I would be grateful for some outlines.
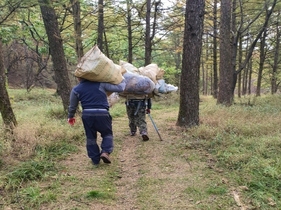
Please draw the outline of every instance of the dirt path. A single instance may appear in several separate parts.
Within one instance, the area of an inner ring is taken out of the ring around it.
[[[116,209],[122,209],[125,205],[127,210],[135,210],[139,209],[137,203],[137,182],[139,178],[139,167],[141,163],[138,159],[137,148],[140,143],[138,137],[134,137],[128,136],[123,139],[123,143],[119,152],[118,159],[120,162],[120,179],[116,182],[118,199]]]
[[[191,206],[187,200],[183,200],[182,193],[191,183],[189,177],[192,176],[191,166],[188,160],[188,156],[178,156],[177,152],[173,148],[177,140],[181,136],[170,136],[169,133],[174,131],[175,128],[172,123],[168,123],[165,119],[170,116],[163,116],[164,119],[156,119],[154,120],[164,141],[161,141],[149,118],[147,116],[147,121],[150,140],[146,142],[142,141],[139,135],[132,137],[125,134],[125,137],[123,137],[122,144],[118,153],[118,160],[120,163],[121,178],[116,182],[118,198],[116,209],[132,210],[145,209],[186,209]],[[142,189],[142,182],[144,183],[145,189]],[[122,122],[119,121],[119,129],[121,126]],[[127,124],[126,119],[122,124]],[[117,133],[117,139],[119,134]],[[123,129],[128,130],[128,128]]]
[[[190,163],[188,160],[188,155],[179,155],[177,141],[182,138],[176,129],[172,120],[170,123],[165,119],[173,117],[165,115],[154,120],[164,141],[160,140],[149,118],[147,118],[149,136],[150,140],[146,142],[142,141],[141,137],[137,135],[133,137],[129,136],[127,117],[120,117],[113,122],[114,126],[115,147],[114,152],[111,156],[113,164],[109,165],[103,163],[97,168],[93,167],[85,151],[84,145],[79,146],[80,151],[63,161],[62,164],[64,168],[61,176],[66,176],[64,186],[66,190],[59,198],[60,202],[40,208],[43,209],[68,209],[72,208],[81,209],[125,210],[156,209],[177,209],[181,210],[192,209],[192,203],[184,192],[189,187],[194,186],[194,175],[200,177],[192,172]],[[85,198],[85,194],[94,189],[104,181],[104,177],[108,177],[108,171],[114,170],[116,174],[112,179],[116,188],[116,198],[111,202],[92,202]]]

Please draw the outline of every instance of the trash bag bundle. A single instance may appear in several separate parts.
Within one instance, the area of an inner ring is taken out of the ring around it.
[[[165,71],[162,69],[158,67],[158,65],[153,63],[143,67],[137,68],[132,65],[132,64],[122,61],[120,61],[120,65],[128,72],[129,72],[140,75],[145,76],[151,79],[155,85],[155,86],[152,92],[150,92],[150,95],[159,94],[159,93],[164,94],[166,94],[172,92],[176,92],[178,89],[179,88],[170,84],[166,84],[164,79],[163,78]],[[149,91],[151,90],[150,88]]]
[[[125,90],[119,95],[126,96],[127,94],[146,95],[152,93],[155,88],[155,83],[149,78],[145,76],[132,73],[133,72],[127,72],[123,74],[123,76],[125,79],[126,85]]]
[[[172,92],[176,92],[178,89],[179,88],[170,84],[166,84],[164,79],[159,79],[161,80],[158,80],[156,85],[155,86],[154,92],[157,94],[160,93],[164,94]]]

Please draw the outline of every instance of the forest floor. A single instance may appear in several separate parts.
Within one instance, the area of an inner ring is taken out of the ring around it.
[[[21,178],[25,174],[24,167],[19,162],[26,163],[33,167],[35,162],[40,166],[40,161],[49,161],[55,164],[56,171],[46,171],[39,174],[41,178],[29,177],[26,181],[15,187],[11,177],[8,183],[1,183],[1,186],[14,186],[15,190],[6,190],[0,187],[0,209],[7,210],[27,209],[50,210],[160,210],[203,210],[210,209],[245,210],[256,209],[257,204],[253,203],[246,192],[248,187],[240,186],[241,175],[231,168],[226,167],[217,160],[220,154],[230,155],[241,143],[232,144],[234,138],[238,143],[242,139],[227,133],[227,121],[237,110],[229,111],[225,108],[218,109],[213,102],[203,98],[200,105],[205,116],[201,117],[201,122],[203,126],[192,129],[186,129],[176,125],[178,114],[178,104],[172,99],[153,103],[151,115],[161,137],[159,137],[150,118],[146,119],[150,141],[142,141],[139,133],[135,136],[129,136],[128,120],[124,110],[124,103],[120,103],[112,109],[114,140],[114,150],[110,157],[113,163],[107,164],[102,162],[97,166],[93,166],[86,152],[84,131],[81,119],[77,117],[75,127],[70,127],[64,120],[50,121],[42,111],[35,112],[33,106],[27,105],[26,112],[35,113],[30,124],[21,123],[15,132],[17,138],[11,146],[13,153],[2,158],[3,171],[0,176],[10,177],[20,171]],[[229,164],[241,164],[248,159],[248,149],[244,154],[229,160]],[[266,207],[261,209],[279,209],[271,198],[264,202]],[[248,127],[238,127],[242,123],[233,123],[235,132]],[[67,152],[69,146],[76,151]],[[36,122],[39,118],[45,120],[40,123]],[[227,152],[223,153],[227,145],[229,147]],[[27,119],[24,113],[21,119]],[[245,171],[245,179],[248,175],[248,171]],[[39,142],[42,138],[47,143]],[[99,144],[102,138],[98,136]],[[254,140],[251,144],[258,143]],[[238,108],[244,111],[244,107]],[[241,122],[245,120],[242,116]],[[66,151],[65,156],[62,150]],[[275,123],[279,125],[279,120]]]
[[[67,176],[74,177],[78,180],[74,183],[70,179],[68,183],[64,183],[65,189],[57,202],[51,204],[41,206],[41,209],[80,209],[115,210],[169,210],[173,209],[177,210],[198,209],[217,209],[221,206],[227,206],[226,209],[244,209],[236,205],[232,192],[228,194],[228,204],[224,204],[220,199],[216,200],[216,196],[210,195],[204,196],[206,190],[213,180],[219,179],[223,182],[220,172],[212,167],[212,159],[205,151],[194,149],[188,149],[188,146],[183,144],[184,134],[181,129],[175,125],[175,120],[176,116],[174,111],[163,114],[158,110],[154,116],[152,109],[152,117],[161,137],[161,141],[148,115],[147,120],[150,141],[143,142],[140,135],[132,136],[129,135],[128,120],[125,116],[114,119],[113,124],[115,143],[114,151],[111,155],[112,163],[108,164],[101,162],[98,167],[93,166],[86,154],[85,147],[81,145],[78,152],[65,160],[61,163],[64,169],[63,173]],[[109,192],[113,191],[114,195],[112,199],[95,199],[93,200],[85,198],[85,194],[95,189],[94,185],[102,192]],[[104,184],[107,182],[112,182],[109,184]]]

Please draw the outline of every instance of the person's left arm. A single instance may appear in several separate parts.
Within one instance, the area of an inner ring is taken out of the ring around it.
[[[147,109],[151,109],[152,105],[152,103],[151,98],[148,98],[147,101]]]
[[[146,101],[146,114],[150,114],[150,110],[152,105],[151,98],[147,98]]]
[[[117,84],[106,83],[102,84],[104,85],[104,89],[109,92],[123,92],[125,90],[126,82],[125,84],[125,79],[123,79],[121,83]]]

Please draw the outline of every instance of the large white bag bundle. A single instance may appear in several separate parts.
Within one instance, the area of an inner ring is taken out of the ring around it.
[[[146,95],[151,94],[155,88],[155,83],[149,78],[145,76],[132,73],[127,71],[123,76],[125,79],[126,84],[125,89],[121,94],[120,92],[120,96],[126,96],[127,94]]]
[[[138,74],[140,74],[140,73],[139,69],[132,64],[125,61],[120,60],[119,63],[119,65],[127,71],[130,72]]]
[[[156,84],[158,79],[163,79],[164,71],[164,70],[159,68],[157,64],[152,64],[154,63],[150,64],[144,67],[141,67],[139,68],[140,74],[148,77]]]
[[[108,82],[114,84],[119,84],[122,80],[122,72],[125,72],[124,71],[120,65],[114,64],[112,60],[111,60],[103,54],[100,50],[96,44],[92,49],[87,52],[81,59],[80,63],[78,64],[74,74],[76,77],[80,77],[91,81],[102,82]]]

